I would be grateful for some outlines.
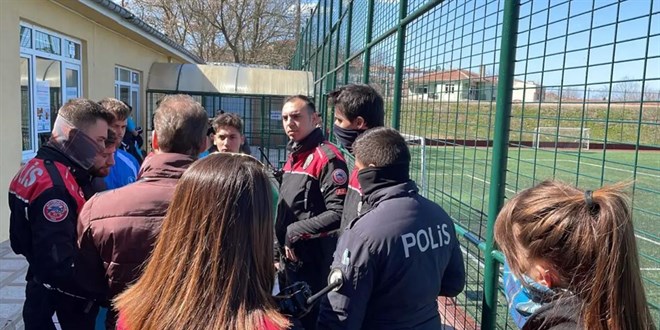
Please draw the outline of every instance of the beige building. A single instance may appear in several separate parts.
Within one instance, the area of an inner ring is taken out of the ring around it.
[[[47,139],[58,108],[70,98],[82,97],[99,100],[105,97],[115,97],[125,101],[133,106],[133,117],[138,125],[146,127],[146,87],[150,68],[153,63],[203,63],[200,59],[174,43],[166,37],[109,0],[0,0],[0,93],[0,185],[6,199],[9,183],[22,163],[34,156],[42,141]],[[6,200],[0,202],[0,243],[8,238],[9,212]]]

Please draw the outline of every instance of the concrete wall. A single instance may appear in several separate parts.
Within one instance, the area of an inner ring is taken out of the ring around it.
[[[143,37],[93,11],[76,1],[22,0],[2,0],[0,4],[0,68],[0,136],[0,192],[0,242],[8,239],[9,212],[6,199],[9,183],[19,168],[21,161],[21,134],[19,48],[19,22],[23,21],[80,40],[82,44],[82,97],[98,100],[105,97],[114,97],[114,67],[119,65],[141,72],[141,125],[145,128],[146,112],[146,87],[149,70],[153,62],[187,62],[182,58],[168,52],[162,46],[150,43]]]
[[[522,102],[524,97],[525,102],[531,102],[538,101],[538,96],[536,92],[537,90],[537,85],[533,84],[529,82],[526,82],[515,80],[513,85],[512,98],[512,102]]]

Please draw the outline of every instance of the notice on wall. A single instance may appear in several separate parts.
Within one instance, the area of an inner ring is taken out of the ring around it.
[[[37,81],[36,84],[35,103],[37,119],[37,133],[43,133],[51,131],[51,118],[50,95],[50,87],[48,81]]]

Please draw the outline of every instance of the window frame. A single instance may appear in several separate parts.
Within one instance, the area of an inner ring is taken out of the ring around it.
[[[61,86],[60,101],[63,105],[68,98],[65,91],[66,81],[66,67],[78,67],[78,83],[79,85],[77,97],[84,95],[83,84],[83,71],[82,58],[83,54],[82,42],[78,39],[70,37],[43,27],[22,21],[20,21],[18,30],[19,38],[19,58],[25,58],[28,60],[29,84],[29,89],[30,103],[29,101],[31,119],[30,123],[32,148],[24,151],[21,145],[22,161],[25,162],[35,156],[40,146],[37,128],[37,116],[35,103],[36,85],[36,58],[38,57],[58,61],[60,66],[60,82]],[[59,38],[60,55],[42,51],[35,49],[35,40],[36,32],[44,33]],[[64,56],[68,52],[67,41],[79,46],[80,54],[80,59]],[[30,44],[25,46],[21,44],[21,28],[30,28]]]
[[[143,75],[140,71],[120,65],[115,65],[114,74],[115,78],[115,82],[114,86],[115,90],[115,98],[121,100],[120,96],[122,87],[129,89],[129,104],[133,107],[131,115],[135,121],[136,125],[140,127],[141,117],[141,88]],[[121,70],[128,72],[128,81],[121,80]],[[133,75],[137,73],[137,83],[133,83]],[[133,93],[136,92],[137,100],[133,100]]]

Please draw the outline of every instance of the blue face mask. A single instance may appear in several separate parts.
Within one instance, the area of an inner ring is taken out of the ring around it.
[[[508,305],[508,310],[515,324],[520,328],[522,328],[530,316],[545,304],[551,301],[556,294],[553,290],[536,282],[530,278],[524,275],[522,281],[510,271],[508,263],[505,262],[503,276],[504,291]]]

